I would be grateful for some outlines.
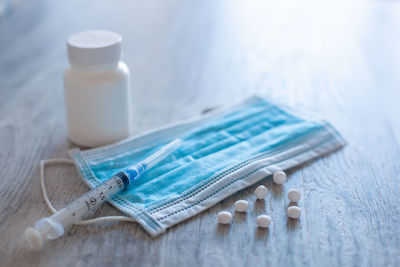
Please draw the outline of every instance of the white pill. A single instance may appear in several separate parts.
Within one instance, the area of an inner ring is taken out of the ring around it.
[[[287,213],[288,217],[295,219],[298,219],[299,218],[301,214],[301,210],[300,207],[294,206],[292,206],[288,208]]]
[[[240,212],[246,212],[248,208],[248,202],[244,200],[239,200],[234,203],[235,209],[235,211]]]
[[[257,218],[257,225],[260,227],[265,228],[269,227],[271,220],[271,218],[269,216],[265,215],[259,215]]]
[[[286,173],[283,171],[278,171],[273,174],[273,179],[274,183],[279,184],[284,184],[287,179]]]
[[[288,199],[292,202],[297,202],[301,199],[301,195],[300,191],[299,191],[295,189],[290,189],[288,193]]]
[[[232,214],[230,212],[226,211],[222,211],[218,213],[218,223],[223,224],[229,224],[231,222],[232,218]]]
[[[258,200],[259,199],[264,199],[266,196],[268,192],[268,188],[264,187],[266,186],[261,185],[259,186],[255,189],[255,194]]]

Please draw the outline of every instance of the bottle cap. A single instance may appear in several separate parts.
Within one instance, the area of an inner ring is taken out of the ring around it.
[[[121,57],[121,45],[122,37],[118,34],[113,32],[100,30],[95,30],[91,31],[87,31],[78,33],[70,37],[67,42],[68,58],[71,65],[97,65],[115,63],[119,61]]]

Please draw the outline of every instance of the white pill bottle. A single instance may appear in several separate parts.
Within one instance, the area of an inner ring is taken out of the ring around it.
[[[122,53],[121,44],[122,39],[120,35],[112,32],[96,30],[78,33],[70,37],[67,42],[68,58],[70,66],[64,73],[64,92],[69,139],[75,144],[86,147],[96,147],[112,143],[130,136],[132,131],[131,112],[131,94],[129,69],[126,64],[120,61]]]

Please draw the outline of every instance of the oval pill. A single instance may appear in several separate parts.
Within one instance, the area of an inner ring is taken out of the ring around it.
[[[257,218],[257,223],[258,227],[265,228],[269,227],[271,220],[271,218],[269,216],[265,215],[259,215]]]
[[[288,199],[292,202],[297,202],[301,199],[301,195],[300,191],[299,191],[296,189],[290,189],[288,193]]]
[[[240,212],[246,212],[248,208],[248,202],[244,200],[239,200],[234,203],[235,209],[235,211]]]
[[[232,214],[230,212],[226,211],[222,211],[218,213],[218,223],[223,224],[229,224],[231,222],[232,218]]]
[[[288,208],[287,213],[288,217],[295,219],[298,219],[299,218],[301,214],[301,210],[300,207],[294,206],[292,206]]]
[[[255,194],[258,200],[259,199],[264,199],[266,196],[268,192],[268,188],[264,187],[266,186],[261,185],[259,186],[255,189]]]
[[[278,171],[273,174],[273,179],[274,183],[279,184],[283,184],[287,179],[286,173],[283,171]]]

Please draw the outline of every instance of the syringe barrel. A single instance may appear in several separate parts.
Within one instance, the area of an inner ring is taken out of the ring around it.
[[[30,247],[41,248],[46,240],[58,238],[64,234],[65,230],[69,228],[73,224],[78,221],[84,216],[97,210],[106,200],[129,184],[129,180],[124,173],[118,173],[118,174],[109,179],[69,204],[69,205],[53,214],[52,216],[44,218],[38,221],[33,228],[28,228],[25,234],[26,239],[32,245]]]
[[[123,172],[121,172],[99,185],[51,216],[42,219],[37,222],[33,228],[30,227],[25,230],[25,238],[33,248],[40,249],[48,239],[54,239],[63,235],[65,230],[66,229],[86,215],[97,210],[103,203],[113,195],[128,186],[130,182],[142,175],[144,171],[154,166],[178,148],[181,144],[183,140],[176,139],[162,148],[158,151],[140,163],[127,169]]]
[[[50,217],[58,221],[64,225],[64,227],[68,227],[73,223],[82,219],[82,217],[94,212],[108,199],[113,195],[121,190],[127,186],[126,181],[121,177],[125,174],[119,173],[96,187],[80,197],[61,210]],[[66,212],[60,212],[64,210]]]

